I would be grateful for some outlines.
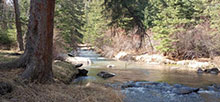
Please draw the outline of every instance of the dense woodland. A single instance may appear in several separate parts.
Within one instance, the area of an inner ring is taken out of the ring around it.
[[[52,76],[43,74],[39,76],[31,75],[30,73],[36,73],[40,73],[39,70],[35,70],[35,67],[45,67],[49,70],[41,70],[50,73],[53,54],[49,53],[52,52],[52,44],[54,47],[54,51],[61,46],[66,50],[69,51],[76,49],[78,44],[83,43],[87,43],[93,45],[107,57],[112,57],[116,53],[122,51],[129,51],[135,53],[161,53],[172,58],[183,59],[190,59],[202,57],[212,57],[220,54],[220,22],[219,18],[220,14],[220,2],[217,0],[56,0],[56,4],[53,0],[46,1],[22,0],[0,0],[0,45],[2,49],[19,48],[20,52],[24,50],[23,56],[12,64],[5,67],[27,67],[27,69],[23,75],[25,77],[35,77],[35,79]],[[55,32],[55,36],[53,39],[53,32]]]
[[[219,38],[220,23],[219,19],[220,5],[218,0],[144,0],[131,0],[129,1],[123,0],[58,0],[56,1],[55,20],[55,28],[65,43],[65,48],[69,50],[75,48],[78,43],[87,43],[91,44],[104,52],[111,52],[113,49],[115,52],[133,50],[137,51],[140,50],[145,53],[150,52],[165,53],[163,54],[182,59],[191,59],[197,57],[210,57],[218,55],[220,51]],[[16,41],[22,42],[22,38],[16,35],[16,24],[20,24],[22,28],[18,28],[18,35],[26,36],[27,28],[30,1],[26,0],[18,0],[18,4],[16,4],[16,0],[6,2],[5,0],[1,0],[1,30],[0,41],[1,45],[11,46],[16,45]],[[16,23],[16,19],[18,19],[20,23]],[[20,12],[18,14],[14,11]],[[21,42],[19,45],[23,46]],[[111,56],[111,54],[105,54]]]
[[[91,44],[104,52],[110,52],[114,49],[114,52],[125,51],[141,51],[143,53],[150,52],[163,53],[172,57],[182,59],[191,59],[197,57],[210,57],[218,55],[220,51],[219,38],[220,23],[219,19],[220,5],[218,0],[128,0],[130,1],[122,0],[56,0],[55,19],[55,29],[60,37],[62,37],[62,41],[65,42],[65,49],[70,50],[76,48],[78,43],[87,43]],[[0,41],[1,45],[12,46],[16,45],[16,40],[22,46],[23,42],[21,36],[16,36],[18,35],[22,35],[24,39],[27,31],[27,27],[29,16],[29,10],[30,0],[20,0],[16,3],[17,0],[9,1],[1,0],[1,19]],[[18,34],[16,35],[16,24],[20,24],[18,30]],[[109,57],[113,56],[113,53],[106,53]]]
[[[139,102],[164,101],[181,102],[190,101],[195,102],[212,101],[217,102],[220,98],[219,64],[220,54],[220,0],[0,0],[0,101],[7,102],[12,102],[16,101],[23,102],[121,102]],[[87,56],[80,56],[81,53]],[[140,61],[140,63],[135,62]]]

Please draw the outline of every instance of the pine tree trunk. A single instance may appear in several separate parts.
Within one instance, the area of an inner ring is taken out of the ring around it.
[[[0,19],[1,23],[0,21],[1,26],[2,31],[3,30],[7,30],[8,29],[6,19],[6,8],[7,10],[6,5],[6,0],[1,0],[0,3],[0,10],[1,14],[0,17],[1,15]]]
[[[30,16],[29,21],[27,36],[27,40],[25,52],[23,56],[24,57],[26,69],[22,75],[22,78],[27,79],[31,81],[36,81],[42,83],[46,82],[52,79],[52,56],[53,36],[54,14],[55,2],[55,0],[31,0]]]
[[[22,51],[24,50],[24,46],[23,42],[22,31],[20,17],[20,12],[18,2],[18,0],[13,0],[15,12],[15,19],[16,23],[17,35],[17,39],[19,50]]]

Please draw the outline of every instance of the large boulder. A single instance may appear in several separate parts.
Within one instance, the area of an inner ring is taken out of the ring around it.
[[[115,74],[113,73],[102,71],[100,72],[96,75],[105,79],[110,78],[115,76]]]
[[[207,62],[200,62],[193,60],[188,63],[188,67],[192,68],[196,68],[201,67],[202,68],[206,68],[212,65],[211,63]]]
[[[57,58],[56,59],[68,62],[72,64],[77,64],[90,65],[92,64],[92,62],[89,58],[81,57],[71,57],[70,55],[66,54],[61,54],[57,55]]]
[[[116,54],[114,59],[119,60],[129,54],[126,52],[119,52],[117,55]]]
[[[77,66],[70,63],[63,61],[54,61],[53,65],[53,69],[54,77],[59,80],[67,84],[69,84],[75,77],[75,76],[79,73],[77,68],[75,67]]]
[[[166,57],[162,55],[156,54],[151,54],[153,55],[147,54],[143,54],[145,55],[140,55],[135,57],[136,62],[137,61],[141,61],[145,62],[149,64],[163,64],[161,63],[168,64],[172,64],[172,62],[168,62],[167,63],[168,59],[166,59]]]

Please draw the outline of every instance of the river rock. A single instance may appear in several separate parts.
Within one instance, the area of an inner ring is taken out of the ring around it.
[[[212,68],[210,72],[212,74],[218,74],[219,73],[219,69],[217,68]]]
[[[132,61],[136,60],[133,54],[128,54],[124,56],[119,59],[119,60],[128,61]]]
[[[214,84],[212,85],[211,85],[205,88],[209,91],[211,91],[220,92],[220,85]]]
[[[219,69],[217,68],[213,68],[209,69],[205,69],[204,72],[212,74],[218,74],[219,73]]]
[[[135,57],[134,59],[137,61],[141,61],[145,62],[149,64],[169,64],[174,63],[172,61],[166,62],[169,60],[167,59],[166,58],[166,57],[162,55],[156,54],[148,55],[150,54],[143,54],[145,55],[140,55]]]
[[[189,94],[194,92],[198,92],[199,90],[199,88],[183,87],[179,88],[175,88],[174,87],[173,92],[179,95]]]
[[[88,72],[86,69],[78,69],[78,74],[76,74],[75,78],[82,77],[83,76],[87,76]]]
[[[105,67],[110,68],[112,68],[116,66],[114,65],[108,65]]]
[[[197,73],[203,73],[204,72],[203,69],[199,68],[198,67]]]
[[[75,56],[71,53],[66,54],[71,57],[73,57]]]
[[[96,75],[105,79],[107,78],[114,77],[116,75],[113,73],[103,71],[100,72]]]
[[[148,81],[136,81],[138,82],[134,81],[133,81],[126,83],[121,86],[122,89],[133,87],[131,88],[138,88],[142,87],[147,88],[152,88],[156,86],[159,87],[157,86],[161,87],[160,86],[162,87],[168,85],[167,83],[152,82]]]
[[[64,61],[54,61],[53,65],[53,69],[54,77],[55,78],[67,84],[69,84],[75,77],[79,72],[75,65],[72,64]]]
[[[201,67],[205,68],[210,66],[212,64],[208,62],[200,62],[193,60],[191,61],[189,61],[188,67],[192,68],[196,68],[200,67],[201,69]]]
[[[205,69],[204,72],[209,73],[211,72],[211,69]]]
[[[8,93],[12,92],[12,85],[9,84],[4,82],[0,82],[0,95],[4,95]]]
[[[114,59],[118,60],[126,56],[127,55],[129,54],[126,52],[119,52],[115,57]]]
[[[65,61],[75,65],[78,64],[88,65],[92,64],[92,62],[89,58],[81,57],[71,57],[67,54],[58,54],[56,59],[62,59],[60,60]]]
[[[121,85],[119,84],[121,87],[123,95],[125,95],[124,101],[127,102],[207,102],[220,102],[219,100],[220,98],[220,93],[219,91],[215,91],[220,87],[216,85],[214,86],[210,86],[210,90],[206,89],[198,88],[194,88],[179,84],[170,85],[166,83],[160,82],[154,82],[142,81],[138,81],[136,82],[128,82]]]
[[[84,65],[82,64],[76,64],[75,67],[76,68],[82,67]]]

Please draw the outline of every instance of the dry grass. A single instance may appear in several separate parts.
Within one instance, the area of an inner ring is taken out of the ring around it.
[[[7,71],[1,71],[0,74],[0,81],[3,81],[9,83],[13,85],[13,89],[12,93],[9,93],[3,96],[0,96],[0,100],[4,102],[121,102],[122,100],[122,95],[121,95],[115,90],[111,88],[103,86],[104,85],[92,84],[83,86],[75,85],[67,85],[60,82],[56,82],[52,84],[48,84],[44,85],[40,84],[36,84],[32,83],[27,85],[17,80],[18,79],[18,75],[24,70],[20,69],[15,69],[17,70]]]
[[[14,87],[12,92],[0,97],[0,102],[121,102],[122,100],[122,95],[117,91],[109,87],[103,86],[105,85],[91,83],[83,86],[71,84],[67,85],[57,80],[55,80],[55,82],[51,84],[45,84],[45,85],[33,83],[27,84],[23,83],[21,79],[20,81],[19,75],[25,70],[23,69],[13,69],[15,70],[7,71],[1,71],[0,69],[0,82],[5,82],[10,84]],[[0,63],[7,61],[9,61],[15,59],[14,57],[8,55],[8,54],[13,52],[9,51],[0,51]]]

